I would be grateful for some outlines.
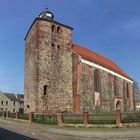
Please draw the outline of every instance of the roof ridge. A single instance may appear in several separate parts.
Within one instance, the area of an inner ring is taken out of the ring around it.
[[[82,45],[82,46],[78,44],[73,44],[83,48],[84,49],[89,50],[87,51],[94,52],[96,54],[101,56],[113,63],[116,63],[114,61],[107,57],[101,54],[89,49],[90,48],[87,48]],[[119,67],[119,66],[118,65],[118,67]]]
[[[94,62],[100,65],[113,71],[120,74],[125,77],[131,80],[133,79],[131,78],[130,78],[128,74],[123,70],[122,70],[118,64],[117,64],[112,60],[103,55],[91,50],[88,48],[86,48],[78,44],[73,44],[73,45],[72,49],[76,52],[81,56],[86,59],[92,62]]]

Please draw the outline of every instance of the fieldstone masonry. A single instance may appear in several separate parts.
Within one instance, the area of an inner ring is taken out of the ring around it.
[[[116,110],[116,104],[120,105],[121,111],[130,111],[134,109],[134,101],[133,84],[118,77],[117,78],[117,97],[114,93],[114,75],[109,76],[109,73],[99,68],[100,76],[100,93],[95,93],[94,88],[94,71],[98,69],[96,68],[82,62],[81,63],[82,57],[72,50],[72,28],[63,24],[57,22],[46,18],[36,18],[28,32],[25,41],[26,48],[25,57],[25,70],[24,101],[24,105],[25,112],[32,112],[48,114],[48,113],[65,112],[71,112],[78,113],[87,112],[92,113],[96,111],[105,111],[110,112]],[[126,88],[125,84],[128,83],[129,87],[129,98],[126,97]],[[96,98],[99,98],[97,107]]]

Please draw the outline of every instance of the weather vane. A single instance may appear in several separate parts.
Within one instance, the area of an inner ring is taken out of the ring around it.
[[[46,10],[48,10],[48,5],[46,3],[45,6]]]

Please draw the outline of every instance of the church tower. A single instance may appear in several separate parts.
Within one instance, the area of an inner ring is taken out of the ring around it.
[[[49,113],[61,111],[65,111],[72,112],[73,108],[73,101],[72,74],[72,51],[70,47],[72,43],[72,28],[68,26],[58,22],[54,20],[54,14],[47,9],[39,14],[39,16],[35,19],[28,32],[25,38],[25,73],[24,92],[25,112]]]

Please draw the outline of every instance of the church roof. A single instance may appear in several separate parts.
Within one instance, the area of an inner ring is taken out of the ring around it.
[[[126,73],[114,62],[106,57],[95,52],[83,47],[84,46],[76,45],[78,44],[73,44],[72,49],[83,58],[90,61],[100,65],[113,71],[120,74],[121,75],[131,80],[133,79],[129,77],[127,73]]]

